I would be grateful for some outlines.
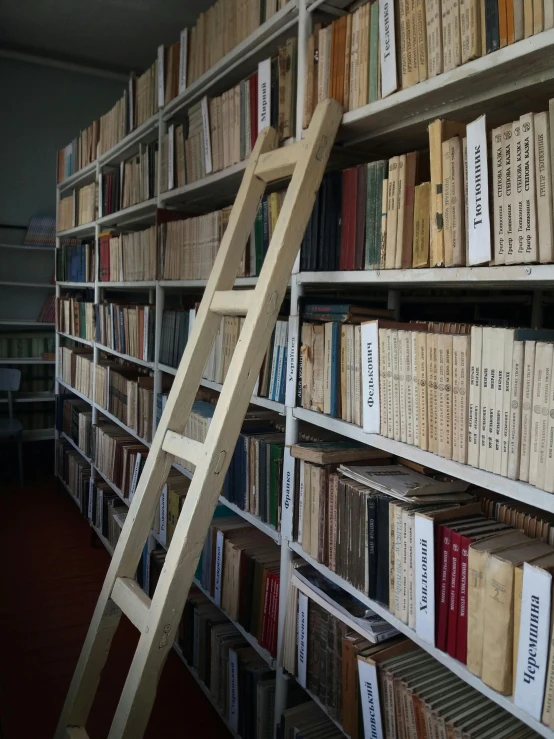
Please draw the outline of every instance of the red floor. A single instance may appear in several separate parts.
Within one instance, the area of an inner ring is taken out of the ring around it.
[[[102,546],[91,547],[91,529],[67,494],[58,487],[52,478],[42,485],[34,484],[21,491],[11,486],[0,486],[0,519],[2,523],[0,542],[1,579],[0,620],[0,738],[5,739],[52,739],[59,715],[102,584],[109,562],[109,556]],[[164,668],[152,716],[145,736],[149,739],[227,739],[230,734],[177,655],[172,650]],[[138,636],[133,626],[123,617],[114,642],[87,727],[90,739],[102,739],[106,737]]]

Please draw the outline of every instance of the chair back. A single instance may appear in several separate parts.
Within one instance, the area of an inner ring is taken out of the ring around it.
[[[12,392],[15,392],[19,390],[21,379],[21,371],[18,369],[0,368],[0,391],[7,392],[8,398],[8,408],[9,418],[13,420],[13,407]]]

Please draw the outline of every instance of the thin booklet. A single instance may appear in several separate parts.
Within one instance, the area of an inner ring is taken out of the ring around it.
[[[461,480],[439,481],[421,474],[401,465],[377,466],[352,466],[340,465],[339,470],[346,476],[360,483],[378,491],[402,500],[431,495],[436,496],[442,496],[454,493],[464,493],[470,484]],[[456,500],[462,500],[465,496],[460,497],[456,496]],[[466,498],[472,497],[468,493]]]

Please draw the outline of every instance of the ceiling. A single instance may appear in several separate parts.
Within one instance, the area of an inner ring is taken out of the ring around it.
[[[145,69],[155,60],[157,45],[177,42],[181,28],[193,24],[199,13],[211,5],[215,0],[0,0],[0,49],[22,52],[90,65],[102,69],[127,73],[131,70],[140,71]]]

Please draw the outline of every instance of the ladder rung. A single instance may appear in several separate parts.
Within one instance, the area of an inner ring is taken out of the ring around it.
[[[146,624],[151,603],[151,599],[144,592],[134,579],[117,577],[110,597],[141,633],[143,633]]]
[[[162,448],[166,452],[197,466],[204,453],[204,444],[170,430],[168,430],[165,435]]]
[[[224,316],[230,315],[239,316],[245,316],[249,310],[254,290],[241,290],[215,291],[212,300],[210,308],[212,312]]]
[[[266,182],[273,181],[291,176],[297,163],[299,156],[301,150],[305,149],[305,143],[302,141],[289,146],[285,146],[263,155],[259,159],[255,171],[256,176]]]
[[[67,739],[89,739],[89,736],[85,728],[79,727],[68,727],[67,732]]]

